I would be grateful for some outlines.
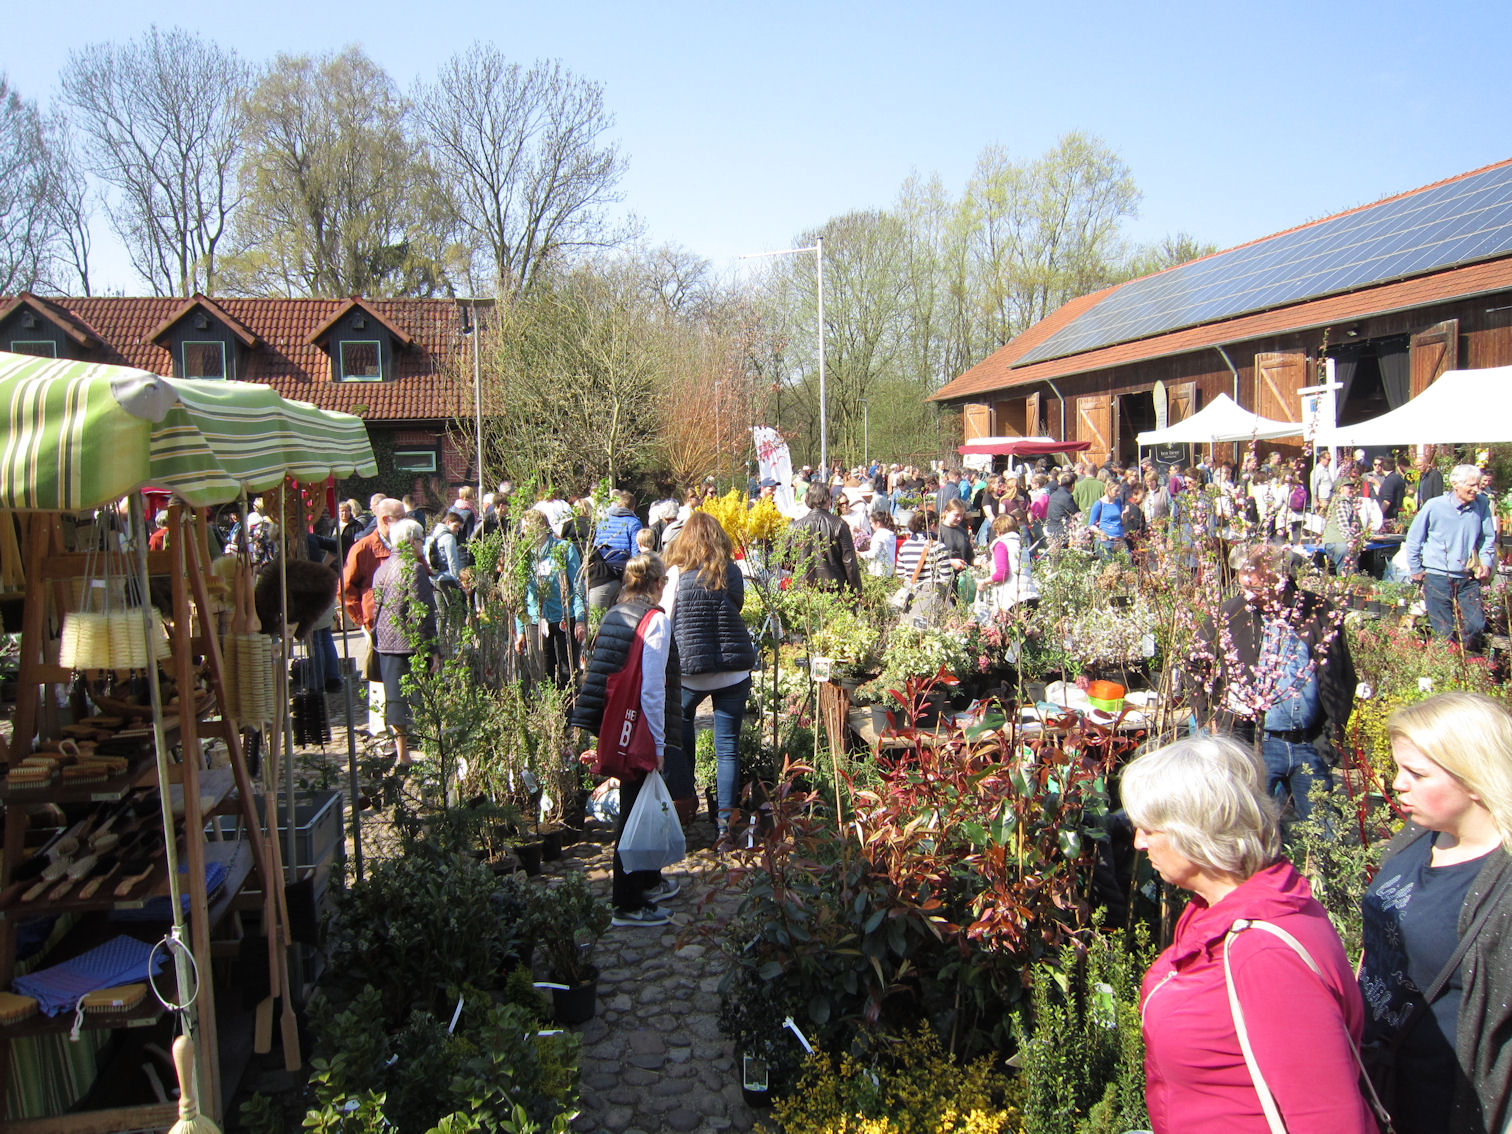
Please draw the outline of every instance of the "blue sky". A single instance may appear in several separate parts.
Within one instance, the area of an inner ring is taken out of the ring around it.
[[[1448,1],[1431,7],[1396,2],[1150,3],[719,3],[365,3],[277,0],[219,5],[74,0],[65,19],[47,4],[12,5],[0,65],[23,95],[47,101],[69,50],[97,40],[134,38],[150,23],[188,27],[261,62],[279,50],[321,52],[357,42],[405,87],[475,38],[490,39],[521,62],[548,55],[604,85],[618,140],[630,159],[624,205],[642,219],[652,242],[681,244],[728,269],[740,253],[787,246],[795,234],[845,210],[889,205],[909,172],[936,173],[958,194],[983,146],[998,142],[1020,157],[1036,156],[1073,128],[1098,135],[1124,157],[1144,197],[1128,235],[1146,241],[1180,230],[1224,247],[1512,156],[1512,99],[1505,79],[1512,3]],[[101,246],[97,269],[105,287],[141,291],[120,251]]]

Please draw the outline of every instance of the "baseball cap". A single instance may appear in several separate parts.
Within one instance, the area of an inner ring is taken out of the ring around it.
[[[779,486],[779,482],[771,477],[761,479],[758,486],[763,487],[770,487],[774,488]]]

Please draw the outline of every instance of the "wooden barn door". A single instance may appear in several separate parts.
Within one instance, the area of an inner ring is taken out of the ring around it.
[[[1457,367],[1458,319],[1451,319],[1437,324],[1412,336],[1410,342],[1410,393],[1413,398],[1421,393],[1444,372]]]
[[[1041,415],[1041,395],[1038,391],[1026,396],[1025,403],[1025,426],[1024,431],[1026,436],[1040,436],[1045,434],[1044,426]]]
[[[1188,382],[1168,384],[1166,388],[1167,396],[1167,427],[1188,418],[1197,410],[1197,381]]]
[[[1077,411],[1077,439],[1090,442],[1092,447],[1085,454],[1086,458],[1100,464],[1107,460],[1112,451],[1113,428],[1112,413],[1112,396],[1108,394],[1081,395],[1076,399]]]
[[[1281,421],[1300,422],[1300,399],[1297,391],[1308,384],[1308,359],[1304,352],[1272,352],[1258,354],[1254,357],[1256,394],[1253,411],[1261,416]]]

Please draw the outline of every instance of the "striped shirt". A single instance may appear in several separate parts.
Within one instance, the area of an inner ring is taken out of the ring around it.
[[[912,534],[906,541],[900,541],[897,548],[897,576],[905,581],[913,580],[915,570],[919,565],[921,556],[925,556],[923,564],[919,570],[918,581],[921,586],[932,581],[944,589],[952,583],[954,574],[942,544],[938,541],[926,541],[924,537]],[[929,552],[925,555],[926,545]]]

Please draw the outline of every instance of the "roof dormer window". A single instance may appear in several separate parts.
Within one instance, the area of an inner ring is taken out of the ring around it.
[[[345,339],[339,345],[340,379],[344,381],[383,381],[383,354],[380,342],[376,340],[365,340]]]
[[[226,345],[220,341],[207,341],[187,340],[181,343],[181,376],[186,378],[223,380],[227,378]]]
[[[241,372],[250,354],[261,342],[253,332],[219,305],[205,296],[196,294],[185,301],[168,315],[147,337],[163,348],[172,360],[174,377],[208,380],[235,380]]]
[[[397,368],[396,353],[414,348],[415,340],[408,332],[358,297],[344,301],[305,339],[308,343],[320,346],[330,358],[332,378],[337,381],[382,382],[394,375]]]

